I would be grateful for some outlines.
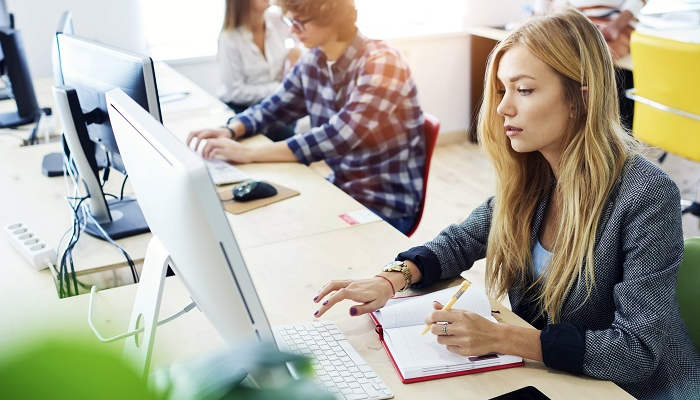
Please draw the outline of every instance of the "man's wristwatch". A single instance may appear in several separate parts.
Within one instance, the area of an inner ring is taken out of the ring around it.
[[[403,261],[392,261],[384,266],[383,269],[384,272],[398,272],[403,274],[405,282],[404,287],[398,291],[403,291],[409,288],[411,284],[412,279],[412,275],[410,270],[407,264]]]
[[[231,137],[231,139],[236,139],[236,136],[234,130],[227,125],[223,125],[222,128],[227,129]]]

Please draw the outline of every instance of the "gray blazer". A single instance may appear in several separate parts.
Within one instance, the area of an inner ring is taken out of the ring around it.
[[[579,280],[569,293],[562,308],[561,319],[579,326],[585,334],[585,347],[582,370],[586,375],[615,382],[635,397],[647,399],[700,399],[700,358],[689,337],[687,329],[679,313],[675,294],[677,271],[683,255],[683,239],[678,188],[670,178],[656,166],[641,156],[634,156],[627,163],[610,196],[599,224],[595,248],[595,289],[583,307],[576,309],[586,297],[585,281]],[[424,245],[438,258],[442,278],[450,278],[471,267],[475,260],[485,257],[494,200],[490,198],[472,212],[466,220],[445,229],[433,240]],[[539,203],[532,222],[531,242],[534,246],[549,199],[546,195]],[[522,282],[508,291],[513,311],[526,308]]]

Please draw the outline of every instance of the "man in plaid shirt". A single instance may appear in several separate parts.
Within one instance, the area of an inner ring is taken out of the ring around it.
[[[230,119],[224,128],[192,132],[187,140],[197,148],[201,139],[208,139],[202,150],[203,157],[227,159],[239,163],[281,161],[298,161],[306,164],[324,159],[332,171],[329,180],[405,234],[414,226],[423,192],[423,174],[426,156],[426,147],[423,129],[423,115],[417,99],[417,91],[407,66],[397,51],[380,41],[369,40],[357,32],[355,27],[356,11],[352,0],[281,0],[281,5],[286,11],[293,32],[304,45],[312,50],[306,53],[285,79],[278,91],[257,105]],[[258,147],[246,146],[231,140],[250,135],[272,125],[287,125],[308,114],[313,129],[280,142]]]

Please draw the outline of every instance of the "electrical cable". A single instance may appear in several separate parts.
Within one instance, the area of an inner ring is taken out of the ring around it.
[[[67,193],[71,191],[68,182],[68,177],[72,178],[74,195],[67,199],[68,205],[73,213],[72,227],[68,229],[60,241],[57,250],[60,251],[60,247],[67,232],[72,231],[71,236],[65,249],[60,257],[58,255],[61,252],[57,252],[57,262],[59,269],[57,272],[57,281],[59,292],[59,298],[70,296],[70,283],[67,279],[68,267],[72,266],[71,270],[72,272],[71,276],[74,282],[74,288],[77,295],[77,279],[75,276],[74,266],[72,260],[72,250],[76,244],[80,236],[80,231],[85,228],[80,226],[77,216],[77,211],[80,205],[90,196],[78,197],[78,190],[79,188],[77,175],[73,169],[68,167],[67,159],[64,155],[64,173]],[[77,203],[72,202],[77,200]]]
[[[72,192],[69,183],[69,176],[73,184],[73,196],[67,196],[66,199],[73,214],[73,226],[66,231],[59,242],[58,251],[68,232],[72,232],[62,256],[57,256],[57,263],[59,266],[57,273],[57,281],[59,289],[59,295],[61,298],[70,296],[78,293],[78,285],[84,288],[88,288],[88,286],[78,281],[75,271],[75,266],[73,256],[73,251],[79,240],[87,224],[88,218],[90,218],[105,239],[117,248],[127,260],[134,283],[138,283],[139,277],[135,265],[129,254],[108,235],[90,212],[89,207],[83,205],[84,201],[91,197],[89,194],[82,197],[78,196],[79,184],[79,178],[77,172],[69,165],[75,165],[64,156],[64,173],[67,193]],[[104,194],[117,198],[117,196],[109,193]],[[79,213],[83,212],[81,220]],[[108,174],[102,176],[107,179]],[[70,293],[72,288],[74,293]]]
[[[126,174],[123,181],[121,187],[119,200],[123,200],[124,196],[124,191],[126,183],[128,179],[128,174]]]
[[[107,163],[103,171],[101,186],[102,189],[108,180],[111,168],[111,159],[109,153],[105,147],[103,147],[104,152]]]
[[[98,339],[99,340],[106,343],[118,340],[138,334],[144,331],[144,327],[107,338],[105,338],[99,333],[92,320],[93,311],[94,295],[96,292],[96,286],[91,286],[88,315],[88,323],[93,332]],[[162,320],[157,322],[157,326],[160,326],[180,317],[181,316],[195,308],[196,304],[192,302],[176,313]]]
[[[131,270],[132,275],[134,283],[138,283],[139,279],[138,272],[136,271],[135,264],[129,255],[120,245],[116,243],[95,219],[92,214],[83,209],[84,217],[90,218],[95,225],[98,229],[105,240],[106,240],[118,249],[124,255]]]

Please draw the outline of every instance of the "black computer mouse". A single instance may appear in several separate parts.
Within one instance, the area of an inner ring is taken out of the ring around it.
[[[277,194],[275,187],[270,184],[263,181],[250,180],[237,185],[233,189],[233,199],[236,201],[244,202],[273,196]]]

